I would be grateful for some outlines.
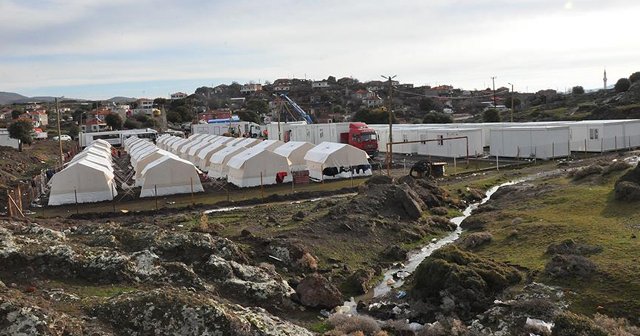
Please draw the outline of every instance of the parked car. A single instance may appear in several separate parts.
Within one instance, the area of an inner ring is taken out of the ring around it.
[[[58,136],[54,136],[53,139],[55,141],[61,140],[62,141],[70,141],[73,139],[68,135],[64,135],[64,134],[59,137]]]

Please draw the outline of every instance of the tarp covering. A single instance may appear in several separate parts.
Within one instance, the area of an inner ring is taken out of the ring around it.
[[[208,172],[208,176],[212,178],[225,178],[228,172],[228,168],[227,164],[230,159],[237,154],[247,149],[240,146],[232,146],[230,147],[226,147],[220,150],[211,156],[209,161]]]
[[[197,170],[193,164],[174,155],[164,155],[164,156],[146,165],[142,171],[143,181],[140,197],[149,197],[176,194],[204,191],[197,173]]]
[[[290,162],[290,171],[298,171],[307,169],[306,161],[304,158],[308,151],[316,146],[308,142],[294,141],[290,141],[274,149],[274,152],[280,155],[284,156],[288,158]]]
[[[279,183],[285,183],[291,181],[291,175],[289,171],[289,162],[287,158],[283,156],[262,148],[252,147],[232,157],[227,164],[228,168],[228,182],[240,187],[250,187],[262,185],[267,185]],[[279,180],[276,178],[280,176]]]
[[[371,166],[368,161],[368,155],[363,151],[350,145],[346,144],[327,142],[323,142],[307,152],[304,158],[306,161],[310,177],[317,180],[330,179],[348,178],[352,176],[368,176],[372,175],[372,171]]]

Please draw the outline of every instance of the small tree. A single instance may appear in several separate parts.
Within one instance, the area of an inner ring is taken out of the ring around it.
[[[33,129],[31,121],[22,119],[23,120],[18,120],[10,124],[8,128],[9,136],[12,138],[20,140],[19,151],[22,151],[22,144],[24,143],[29,145],[32,144],[33,139],[32,138],[31,133]]]
[[[500,114],[498,110],[494,109],[488,109],[484,111],[483,116],[483,121],[486,122],[500,122],[501,120]]]
[[[581,86],[574,86],[572,89],[572,94],[576,95],[580,95],[585,93],[585,91],[583,87]]]
[[[108,113],[110,114],[106,115],[105,120],[106,124],[109,126],[114,130],[118,130],[122,129],[123,123],[123,121],[119,114],[113,113]]]
[[[12,110],[11,115],[13,120],[14,119],[18,119],[19,117],[22,113],[22,111],[18,110]]]
[[[71,137],[76,138],[78,136],[80,129],[78,125],[74,123],[71,123],[70,127],[69,125],[68,133]]]
[[[425,116],[423,120],[423,123],[441,124],[448,123],[453,123],[453,119],[451,116],[444,113],[436,112],[428,112]]]
[[[629,79],[625,78],[620,78],[616,83],[614,87],[615,91],[618,92],[626,92],[630,87],[631,83]]]
[[[256,112],[249,110],[245,110],[243,111],[239,111],[238,113],[238,117],[243,121],[248,121],[256,123],[260,123],[260,117]]]
[[[512,99],[514,108],[518,108],[521,104],[521,100],[519,98],[515,97],[507,97],[504,104],[506,107],[511,108],[512,104]]]
[[[632,83],[636,83],[634,82],[640,81],[640,72],[635,72],[629,77],[629,81]]]

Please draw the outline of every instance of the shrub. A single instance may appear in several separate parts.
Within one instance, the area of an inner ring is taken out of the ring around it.
[[[477,232],[469,234],[463,237],[456,244],[464,249],[472,249],[479,246],[492,242],[493,237],[491,233],[486,231],[484,232]]]
[[[640,72],[635,72],[629,77],[629,81],[632,83],[636,83],[634,82],[640,81]]]
[[[486,122],[500,122],[501,120],[500,114],[498,110],[494,109],[489,109],[483,112],[483,121]]]
[[[596,265],[589,259],[585,257],[577,255],[568,255],[556,254],[552,258],[545,267],[544,271],[545,275],[555,278],[570,278],[587,277],[593,274],[597,269]]]
[[[616,83],[614,87],[615,91],[618,92],[627,92],[630,87],[631,83],[629,79],[625,78],[620,78]]]
[[[566,254],[583,255],[587,255],[596,254],[602,252],[602,247],[598,246],[583,244],[575,242],[573,239],[568,239],[558,243],[553,243],[548,246],[546,253],[551,255],[556,254]]]
[[[572,89],[572,94],[576,95],[580,95],[585,93],[585,91],[583,87],[581,86],[574,86]]]
[[[640,185],[634,182],[624,181],[620,181],[616,183],[614,191],[614,197],[616,200],[625,201],[631,202],[640,200]]]
[[[358,315],[352,316],[344,314],[333,314],[327,319],[328,324],[332,326],[334,330],[346,334],[360,331],[367,335],[376,335],[381,329],[377,322],[372,317]]]
[[[597,325],[604,330],[610,335],[617,336],[623,336],[640,335],[640,328],[633,326],[631,326],[627,320],[623,318],[612,318],[602,314],[596,313],[593,319],[596,325]]]
[[[576,336],[580,335],[599,336],[607,336],[606,332],[595,324],[592,320],[584,316],[575,314],[570,312],[563,312],[565,313],[558,314],[554,320],[553,336]]]

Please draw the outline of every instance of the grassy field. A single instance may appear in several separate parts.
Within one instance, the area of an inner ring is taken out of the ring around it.
[[[640,313],[640,242],[634,237],[640,234],[640,208],[635,204],[618,202],[613,199],[613,185],[619,174],[614,174],[602,180],[576,183],[564,176],[534,182],[546,192],[536,197],[513,201],[494,214],[486,229],[493,234],[493,242],[476,251],[481,255],[526,267],[533,271],[536,280],[561,286],[566,289],[571,302],[570,310],[590,315],[596,312],[631,318],[635,324]],[[548,279],[541,272],[551,256],[545,253],[549,245],[573,238],[576,242],[603,247],[603,251],[590,257],[599,270],[590,277],[573,279]]]

